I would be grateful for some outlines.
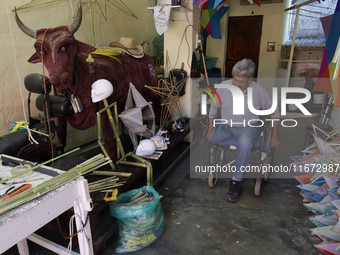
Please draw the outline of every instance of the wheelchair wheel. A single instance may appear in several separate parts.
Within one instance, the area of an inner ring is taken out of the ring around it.
[[[217,164],[222,165],[223,161],[223,150],[220,148],[219,148],[210,142],[209,155],[209,161],[211,165],[215,165]]]
[[[223,162],[223,150],[214,145],[215,144],[210,143],[209,156],[209,160],[211,165],[215,165],[217,164],[221,165]],[[213,173],[209,173],[208,179],[208,183],[209,187],[213,188],[216,184],[217,182],[217,173],[215,172]]]
[[[268,128],[268,130],[267,130],[265,139],[264,146],[263,150],[269,153],[270,152],[272,148],[271,147],[271,139],[273,132],[273,128]]]
[[[256,179],[254,191],[254,193],[256,196],[260,196],[263,189],[263,183],[262,179]]]
[[[215,186],[217,182],[217,173],[209,173],[208,182],[209,187],[213,188]]]
[[[197,134],[197,138],[199,142],[200,143],[204,142],[206,138],[207,133],[209,128],[209,114],[205,115],[202,115],[199,110],[197,114],[198,126],[197,124],[196,130]],[[201,107],[199,103],[198,109],[202,108]],[[209,112],[209,105],[207,111]]]
[[[266,153],[266,155],[262,162],[262,165],[265,166],[272,165],[273,162],[274,150],[275,149],[271,148],[271,139],[273,132],[273,128],[269,128],[266,133],[266,135],[263,148],[263,153]],[[268,174],[266,171],[264,174],[264,179],[266,182],[268,178]]]

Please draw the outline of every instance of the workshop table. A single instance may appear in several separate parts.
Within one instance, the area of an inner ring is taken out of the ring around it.
[[[73,207],[74,209],[76,225],[76,231],[82,230],[77,234],[79,245],[79,250],[82,255],[93,255],[92,238],[88,216],[88,212],[92,210],[92,202],[89,193],[87,181],[82,176],[33,200],[0,215],[0,254],[17,244],[20,255],[29,255],[27,240],[28,239],[42,246],[59,254],[64,254],[68,249],[33,233],[64,212]],[[57,175],[64,172],[64,171],[50,167],[42,166],[37,169],[28,177],[22,179],[27,179],[44,178],[39,181],[29,182],[32,186],[36,186],[40,183]],[[21,159],[1,154],[0,167],[0,175],[9,170],[13,167],[11,166],[2,166],[3,159],[19,163],[25,163]],[[11,185],[0,184],[0,194],[3,194]],[[79,254],[72,251],[70,254]],[[18,183],[16,186],[22,185]],[[20,179],[15,180],[20,182]]]

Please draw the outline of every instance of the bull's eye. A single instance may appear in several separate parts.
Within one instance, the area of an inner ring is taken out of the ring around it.
[[[65,45],[61,47],[60,47],[58,51],[60,53],[66,52],[69,45]]]

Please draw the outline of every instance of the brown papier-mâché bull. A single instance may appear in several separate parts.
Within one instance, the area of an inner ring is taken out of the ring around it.
[[[160,110],[160,98],[144,86],[146,85],[158,87],[158,80],[154,64],[145,53],[143,58],[135,58],[127,54],[116,56],[117,60],[106,56],[92,55],[95,61],[91,65],[94,71],[90,71],[90,64],[86,62],[89,53],[95,51],[95,47],[79,41],[74,38],[74,34],[81,25],[82,17],[82,8],[79,0],[79,6],[76,17],[70,25],[57,27],[48,29],[43,42],[43,54],[41,51],[41,45],[46,28],[35,30],[29,28],[22,23],[15,10],[15,19],[20,29],[26,34],[36,40],[34,46],[36,51],[27,62],[34,63],[38,63],[42,62],[42,53],[44,64],[49,73],[49,80],[54,88],[54,94],[58,94],[67,91],[67,98],[72,94],[79,97],[83,106],[83,111],[79,112],[67,117],[57,117],[57,123],[58,127],[57,132],[59,143],[66,147],[67,126],[67,122],[76,129],[84,130],[96,124],[96,112],[105,107],[103,102],[92,103],[91,96],[91,86],[97,79],[106,79],[111,82],[114,88],[113,94],[107,99],[109,104],[117,101],[118,112],[123,111],[129,88],[129,83],[132,82],[140,93],[148,100],[152,101],[154,106],[157,124],[159,122]],[[113,132],[107,114],[103,113],[101,117],[105,147],[111,158],[115,158],[116,154],[116,147]]]

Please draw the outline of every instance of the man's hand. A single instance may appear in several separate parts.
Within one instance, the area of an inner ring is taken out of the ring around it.
[[[281,142],[281,141],[278,135],[273,133],[271,140],[271,147],[274,148],[278,146]]]
[[[206,136],[210,141],[211,132],[212,134],[212,129],[209,128],[208,132],[207,132]]]
[[[210,141],[210,137],[213,129],[213,125],[212,121],[213,123],[213,118],[209,118],[209,126],[208,131],[206,135],[206,136]]]
[[[275,121],[274,124],[273,129],[273,133],[271,139],[271,147],[274,148],[278,146],[281,142],[281,141],[279,137],[279,121]]]

